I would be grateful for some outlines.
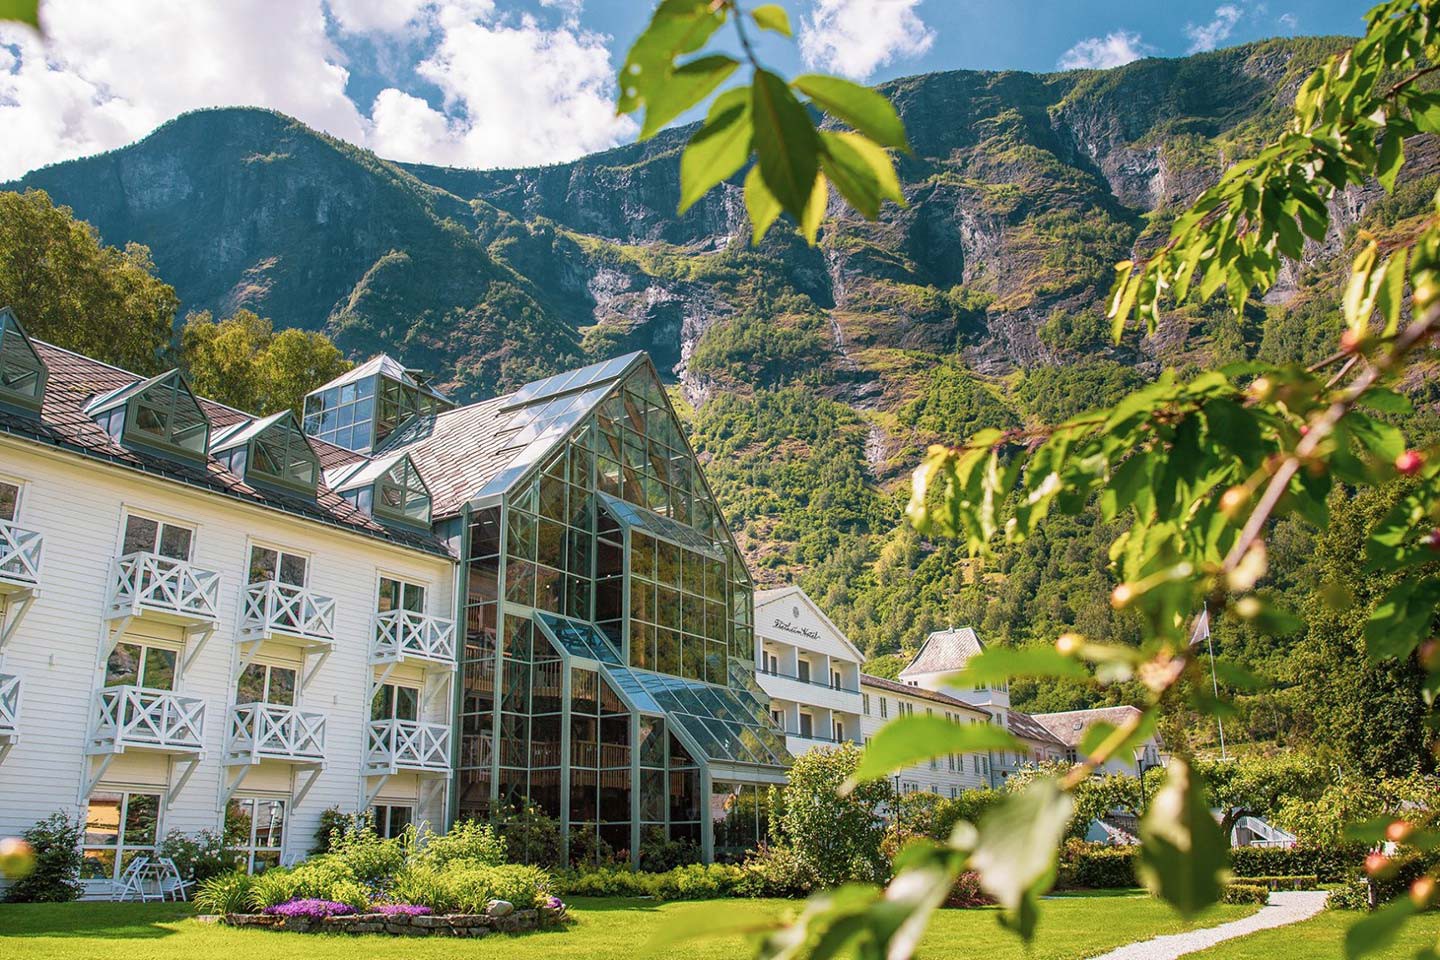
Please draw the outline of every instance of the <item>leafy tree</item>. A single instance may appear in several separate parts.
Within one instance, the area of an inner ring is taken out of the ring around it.
[[[352,367],[330,340],[320,333],[289,329],[276,333],[270,320],[243,309],[217,323],[208,311],[189,314],[180,335],[181,357],[193,387],[199,394],[245,411],[266,415],[288,408],[302,413],[303,395]]]
[[[779,835],[824,888],[852,881],[882,881],[889,871],[880,852],[885,827],[880,811],[893,797],[887,782],[873,780],[842,797],[839,787],[855,774],[862,751],[847,743],[837,748],[812,750],[796,758],[790,770],[779,820]]]
[[[1323,763],[1312,757],[1297,752],[1274,757],[1240,757],[1227,760],[1195,760],[1195,768],[1208,784],[1211,802],[1221,813],[1221,832],[1227,837],[1241,817],[1250,816],[1271,819],[1287,801],[1309,803],[1318,797],[1331,778]]]
[[[174,289],[155,276],[149,249],[133,242],[122,249],[103,245],[93,225],[75,219],[69,207],[56,207],[44,191],[30,189],[24,193],[0,192],[0,306],[10,305],[32,336],[140,373],[154,373],[163,368],[178,302]]]
[[[1276,805],[1274,822],[1297,836],[1303,844],[1318,846],[1335,846],[1348,840],[1347,827],[1379,818],[1386,821],[1399,818],[1415,825],[1433,828],[1440,824],[1440,779],[1432,775],[1412,774],[1402,777],[1374,778],[1351,776],[1329,785],[1311,797],[1298,793],[1281,797]]]

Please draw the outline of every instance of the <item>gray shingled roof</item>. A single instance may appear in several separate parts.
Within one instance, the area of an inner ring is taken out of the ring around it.
[[[1009,729],[1018,736],[1030,740],[1049,744],[1055,746],[1067,746],[1031,715],[1018,710],[1010,709],[1009,714]]]
[[[963,627],[933,632],[928,636],[920,649],[907,665],[900,672],[900,676],[931,673],[958,672],[964,668],[969,659],[983,650],[983,645],[972,628]]]
[[[34,348],[49,370],[42,412],[39,418],[0,407],[0,432],[65,450],[204,490],[412,549],[449,556],[445,543],[428,533],[383,525],[321,485],[315,498],[250,486],[210,457],[190,463],[117,444],[101,426],[83,411],[87,403],[98,396],[128,387],[146,378],[39,340],[33,340]],[[249,415],[224,405],[198,398],[215,431],[250,420]],[[310,437],[323,466],[333,466],[356,459],[359,455]]]
[[[1118,727],[1140,712],[1138,708],[1130,705],[1105,707],[1050,713],[1031,714],[1031,718],[1068,747],[1077,747],[1086,728],[1099,720]]]
[[[868,687],[898,695],[911,696],[952,707],[956,707],[982,714],[990,712],[984,708],[967,702],[948,694],[902,683],[889,679],[862,673],[861,678],[862,689]]]

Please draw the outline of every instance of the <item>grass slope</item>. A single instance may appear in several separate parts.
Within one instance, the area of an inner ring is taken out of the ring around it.
[[[109,960],[209,960],[220,957],[263,956],[270,960],[347,960],[361,954],[368,958],[465,958],[622,960],[642,955],[707,960],[735,960],[752,952],[739,937],[720,937],[655,946],[655,938],[714,926],[717,916],[725,923],[753,919],[762,922],[797,908],[798,904],[779,900],[671,903],[618,899],[579,899],[571,906],[578,923],[567,931],[491,937],[479,941],[305,936],[204,925],[190,919],[193,910],[185,904],[0,905],[0,955],[37,960],[84,960],[101,955]],[[1007,960],[1078,960],[1138,939],[1235,920],[1253,911],[1253,907],[1219,906],[1192,925],[1179,920],[1168,908],[1145,895],[1096,898],[1059,898],[1046,903],[1036,943],[1028,953],[1015,937],[999,928],[991,910],[949,910],[940,912],[919,952],[929,960],[966,957]]]

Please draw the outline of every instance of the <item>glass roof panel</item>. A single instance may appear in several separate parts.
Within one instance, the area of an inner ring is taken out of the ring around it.
[[[723,558],[723,550],[711,540],[689,526],[634,505],[605,493],[600,493],[601,499],[615,518],[633,529],[639,529],[652,535],[692,550],[703,553],[716,559]]]
[[[768,716],[757,719],[733,689],[634,668],[608,670],[618,677],[625,673],[624,688],[636,683],[652,697],[656,705],[664,710],[668,718],[683,729],[709,759],[769,765],[786,765],[790,759],[777,732],[771,728]]]
[[[572,371],[568,371],[524,385],[505,402],[505,408],[524,406],[568,391],[614,379],[637,358],[638,352],[628,354]]]
[[[586,622],[572,620],[549,613],[536,611],[535,617],[545,632],[552,637],[562,649],[576,656],[594,660],[613,666],[621,666],[622,662],[606,635],[593,625]]]

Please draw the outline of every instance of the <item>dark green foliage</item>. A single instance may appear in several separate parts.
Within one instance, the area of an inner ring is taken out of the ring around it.
[[[310,852],[312,855],[330,852],[334,844],[350,833],[368,830],[374,832],[373,812],[368,810],[348,814],[337,807],[331,807],[322,811]]]
[[[65,902],[75,900],[82,890],[78,878],[83,856],[79,848],[82,832],[80,823],[57,811],[25,831],[21,838],[33,848],[34,866],[30,873],[14,881],[6,891],[5,901],[14,903],[37,902]]]
[[[1061,423],[1089,410],[1107,407],[1144,383],[1144,379],[1133,367],[1109,360],[1090,360],[1068,366],[1038,367],[1028,372],[1015,393],[1027,412],[1038,422],[1049,424]]]
[[[797,757],[791,769],[778,831],[782,842],[790,847],[823,888],[853,881],[876,882],[888,877],[888,866],[880,853],[885,826],[877,811],[892,793],[885,781],[870,781],[859,785],[853,792],[841,797],[837,788],[856,771],[862,751],[848,744],[832,749],[816,749]]]
[[[1289,890],[1312,890],[1317,888],[1319,884],[1319,877],[1312,875],[1247,876],[1243,878],[1244,883],[1267,887],[1272,891]]]
[[[509,856],[515,861],[549,867],[562,866],[562,842],[559,823],[534,806],[524,805],[520,807],[503,809],[493,817],[492,822],[498,834],[504,839]],[[570,862],[596,862],[602,859],[597,851],[582,848],[581,838],[591,836],[587,833],[579,833],[570,839]]]
[[[1256,904],[1263,905],[1268,903],[1271,890],[1268,886],[1239,882],[1225,884],[1221,897],[1220,902],[1227,904]]]
[[[1137,847],[1116,847],[1087,844],[1068,844],[1062,853],[1061,868],[1061,878],[1065,885],[1088,889],[1108,889],[1133,887],[1138,885],[1135,868],[1138,851]]]
[[[1340,882],[1356,874],[1361,869],[1366,851],[1363,847],[1310,847],[1298,845],[1290,848],[1241,847],[1231,850],[1231,868],[1237,878],[1277,876],[1314,875],[1323,883]]]
[[[920,396],[898,408],[897,417],[902,425],[912,430],[918,443],[907,443],[901,455],[910,459],[923,452],[923,445],[929,442],[950,442],[969,436],[985,425],[1002,428],[1018,426],[1020,421],[1013,409],[997,397],[997,391],[952,361],[945,361],[934,367],[924,379]]]

